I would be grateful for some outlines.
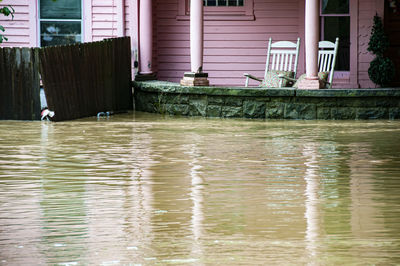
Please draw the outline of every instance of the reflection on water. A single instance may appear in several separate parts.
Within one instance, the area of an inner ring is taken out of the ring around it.
[[[60,123],[0,121],[0,265],[35,265],[48,264],[71,265],[114,265],[193,264],[197,265],[228,264],[396,264],[400,262],[400,121],[273,121],[163,117],[152,114],[131,113],[98,120],[94,118]]]

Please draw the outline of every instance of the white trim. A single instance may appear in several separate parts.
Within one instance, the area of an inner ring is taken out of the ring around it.
[[[129,33],[131,41],[131,52],[132,74],[132,78],[133,80],[138,71],[138,68],[134,68],[134,64],[136,60],[138,63],[138,44],[139,36],[138,38],[139,30],[138,26],[139,12],[138,0],[131,0],[130,3],[129,8],[130,12],[129,13],[130,31]]]
[[[244,6],[204,6],[204,20],[207,21],[255,21],[254,10],[254,0],[244,0]],[[188,6],[189,8],[188,0],[178,0],[178,15],[176,16],[176,20],[189,20],[189,11]]]
[[[30,46],[33,47],[37,47],[38,45],[37,30],[38,32],[38,25],[37,20],[38,22],[37,11],[37,2],[35,1],[30,1],[29,4],[29,24],[33,26],[29,32],[30,38]]]
[[[81,41],[86,42],[90,42],[93,40],[92,27],[92,0],[83,0],[83,18],[84,30],[83,28],[84,34],[84,39]]]
[[[125,0],[118,0],[116,5],[117,11],[117,35],[118,37],[122,37],[125,36]]]
[[[57,21],[68,22],[80,22],[83,20],[81,19],[40,19],[40,21],[52,21],[59,22]]]

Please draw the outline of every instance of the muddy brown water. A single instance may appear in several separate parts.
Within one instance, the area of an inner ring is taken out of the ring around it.
[[[274,121],[169,117],[143,113],[130,113],[100,119],[90,118],[59,123],[0,121],[0,265],[223,265],[331,265],[342,264],[363,265],[368,264],[383,265],[400,264],[400,121]]]

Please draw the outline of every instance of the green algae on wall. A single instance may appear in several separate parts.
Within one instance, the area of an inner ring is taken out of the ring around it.
[[[174,83],[158,81],[148,81],[144,82],[134,82],[135,107],[137,111],[175,115],[190,116],[217,117],[252,118],[265,119],[304,119],[341,120],[370,119],[400,119],[400,89],[393,88],[377,89],[362,89],[296,90],[292,88],[278,88],[274,89],[260,88],[220,87],[187,87]]]

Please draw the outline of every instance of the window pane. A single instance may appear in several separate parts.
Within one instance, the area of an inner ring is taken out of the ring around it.
[[[335,70],[348,71],[350,70],[350,17],[323,17],[324,21],[324,40],[335,42],[336,37],[339,37],[339,45],[336,64]]]
[[[218,0],[218,6],[226,6],[227,4],[227,0]]]
[[[207,0],[206,3],[207,1],[207,6],[216,6],[216,0]]]
[[[349,0],[322,0],[322,7],[321,5],[322,14],[348,14],[349,12]]]
[[[244,0],[203,0],[203,5],[206,6],[244,6]],[[189,2],[190,4],[190,1]]]
[[[239,3],[235,0],[229,0],[228,3],[229,1],[229,6],[237,6],[238,4]]]
[[[40,0],[40,17],[43,19],[81,19],[81,0],[59,0],[55,1],[51,0]]]
[[[81,42],[81,22],[51,22],[45,21],[47,22],[41,22],[40,28],[41,32],[41,46],[59,45],[70,44]]]

